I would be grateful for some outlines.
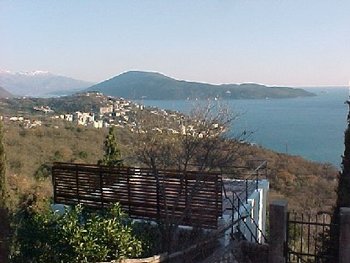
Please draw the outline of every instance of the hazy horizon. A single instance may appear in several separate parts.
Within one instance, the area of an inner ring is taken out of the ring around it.
[[[231,2],[215,1],[111,1],[72,1],[64,0],[57,2],[39,0],[35,1],[5,0],[0,2],[0,35],[3,40],[0,49],[0,69],[15,71],[26,71],[43,70],[56,74],[97,83],[130,70],[158,72],[176,79],[216,84],[227,83],[257,83],[272,86],[306,87],[333,86],[346,86],[350,79],[350,17],[348,13],[350,1],[329,1],[323,0],[247,1],[239,0]]]
[[[319,88],[349,88],[350,90],[350,84],[348,85],[313,85],[309,86],[303,85],[298,86],[288,85],[279,85],[277,84],[273,85],[269,85],[265,83],[249,82],[250,81],[239,83],[215,83],[207,82],[199,80],[189,80],[177,78],[173,76],[167,75],[163,73],[158,71],[140,70],[129,70],[122,72],[119,73],[106,79],[101,80],[96,82],[97,81],[91,81],[83,79],[78,79],[68,75],[56,74],[55,72],[51,72],[42,70],[24,71],[12,71],[1,69],[0,68],[0,73],[5,72],[6,72],[14,74],[20,73],[18,74],[24,74],[38,72],[52,74],[56,76],[60,76],[70,78],[81,81],[90,82],[94,85],[108,80],[128,72],[133,72],[137,71],[139,72],[158,73],[174,79],[176,80],[183,81],[200,83],[207,84],[215,85],[238,84],[251,84],[249,83],[263,85],[274,87],[283,86],[283,87],[300,88],[310,89]]]

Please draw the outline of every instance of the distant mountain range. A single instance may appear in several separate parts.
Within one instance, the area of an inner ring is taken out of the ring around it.
[[[78,80],[63,76],[53,74],[49,72],[44,71],[22,72],[12,72],[8,71],[0,70],[0,86],[4,88],[13,94],[13,95],[39,97],[43,96],[58,95],[74,93],[74,92],[85,89],[90,86],[94,84],[94,83]]]
[[[290,98],[312,96],[316,95],[303,89],[284,87],[270,87],[258,84],[251,83],[243,84],[227,84],[217,85],[179,80],[174,79],[159,73],[136,71],[129,71],[90,87],[86,91],[98,91],[111,96],[116,96],[131,99],[170,99],[174,100],[193,99],[221,98],[224,99],[254,99],[277,98]]]
[[[0,88],[0,98],[6,98],[13,97],[13,95],[9,92],[3,88],[1,86]]]

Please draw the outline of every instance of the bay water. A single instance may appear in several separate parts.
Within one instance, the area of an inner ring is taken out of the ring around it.
[[[240,133],[245,130],[252,133],[248,141],[279,152],[302,156],[304,158],[313,161],[330,163],[337,167],[340,167],[342,154],[344,150],[344,132],[347,124],[346,120],[348,112],[348,106],[344,103],[348,98],[348,89],[344,87],[327,87],[325,88],[312,88],[306,89],[318,95],[313,97],[286,99],[241,100],[232,100],[223,102],[239,117],[233,122],[232,132],[233,136]],[[181,100],[145,100],[141,102],[147,106],[153,106],[164,109],[176,110],[180,112],[187,113],[193,108],[193,101]]]

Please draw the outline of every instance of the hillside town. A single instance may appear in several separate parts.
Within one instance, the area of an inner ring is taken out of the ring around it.
[[[113,126],[121,128],[126,128],[133,132],[144,133],[145,130],[142,126],[142,118],[158,119],[162,119],[161,125],[154,124],[153,131],[163,132],[175,134],[190,132],[194,133],[194,125],[187,123],[185,128],[184,122],[189,119],[182,113],[151,107],[145,107],[144,105],[121,98],[106,96],[99,92],[87,92],[74,95],[81,99],[88,98],[96,101],[96,107],[88,112],[81,110],[70,112],[66,109],[64,113],[62,109],[58,110],[49,105],[32,106],[31,112],[23,112],[20,114],[10,114],[1,116],[2,120],[17,123],[27,129],[35,128],[44,124],[50,120],[62,120],[73,125],[96,128],[96,129],[107,128]],[[218,123],[213,123],[214,127],[219,128]]]

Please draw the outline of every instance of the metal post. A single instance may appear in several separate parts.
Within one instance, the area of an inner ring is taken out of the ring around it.
[[[246,190],[245,201],[247,205],[248,203],[248,179],[246,179],[245,182],[245,192]]]
[[[232,209],[231,224],[231,235],[233,235],[233,230],[234,216],[234,207],[235,209],[234,204],[234,191],[232,191]]]
[[[285,243],[284,252],[286,259],[290,259],[289,256],[289,254],[287,250],[288,250],[289,239],[290,223],[289,225],[290,217],[290,212],[287,212],[286,228],[286,239]]]

